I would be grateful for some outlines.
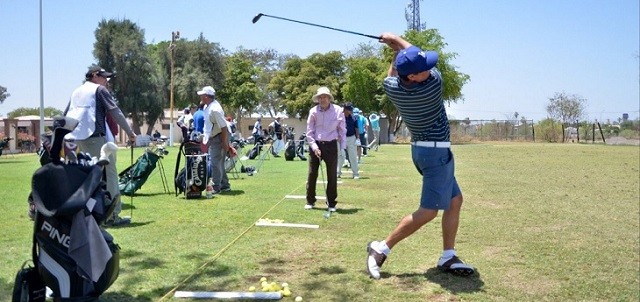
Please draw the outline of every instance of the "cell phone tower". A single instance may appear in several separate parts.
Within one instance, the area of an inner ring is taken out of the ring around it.
[[[421,31],[426,29],[426,23],[421,23],[420,16],[420,4],[421,0],[411,0],[407,5],[405,12],[405,17],[407,21],[407,29],[410,30]]]

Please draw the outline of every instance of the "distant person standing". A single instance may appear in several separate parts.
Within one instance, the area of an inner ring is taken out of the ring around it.
[[[353,104],[349,102],[343,104],[343,109],[346,131],[345,146],[341,146],[339,154],[339,158],[337,167],[338,171],[337,174],[338,178],[342,177],[341,170],[348,154],[349,165],[352,171],[353,179],[360,179],[356,147],[357,134],[359,133],[357,126],[357,122],[353,113]]]
[[[199,104],[196,110],[193,114],[193,130],[191,136],[191,140],[194,141],[198,141],[203,132],[205,120],[204,111],[204,106],[203,104]]]
[[[316,200],[316,186],[318,175],[318,170],[323,160],[326,164],[327,182],[326,193],[328,212],[335,212],[337,203],[337,170],[338,152],[339,148],[344,148],[346,139],[345,135],[346,133],[344,115],[340,106],[332,104],[334,98],[327,87],[320,87],[313,97],[313,101],[318,104],[310,109],[307,121],[306,137],[310,150],[309,170],[308,175],[306,191],[306,204],[304,208],[308,210],[314,207]]]
[[[463,199],[461,191],[455,177],[454,157],[450,149],[450,128],[443,100],[443,78],[435,66],[438,60],[438,54],[434,51],[424,51],[412,45],[400,37],[389,33],[383,33],[380,40],[396,51],[395,62],[391,64],[388,74],[383,83],[383,87],[387,96],[397,109],[411,134],[411,150],[413,162],[421,175],[422,185],[420,204],[417,210],[403,218],[393,231],[383,241],[373,241],[368,244],[367,269],[370,276],[379,280],[381,267],[396,244],[411,235],[436,217],[439,211],[443,211],[441,225],[442,229],[443,251],[436,267],[442,271],[463,276],[472,275],[476,270],[457,257],[455,245]]]
[[[262,118],[260,117],[258,117],[256,121],[252,130],[252,135],[254,139],[254,142],[257,142],[262,136],[262,126],[261,122]]]
[[[183,111],[183,115],[179,117],[176,123],[181,129],[183,139],[183,143],[189,140],[189,132],[191,125],[193,121],[193,118],[190,112],[191,112],[190,108],[185,108]]]
[[[359,145],[358,150],[358,162],[362,164],[362,156],[367,156],[367,146],[368,148],[367,139],[368,121],[360,109],[354,107],[354,111],[353,111],[357,121],[357,126],[359,131],[358,136],[358,141]]]
[[[213,186],[214,194],[230,191],[231,188],[224,166],[225,155],[228,153],[230,157],[236,156],[236,150],[230,144],[230,133],[227,127],[227,122],[225,118],[224,112],[220,104],[215,98],[215,90],[210,86],[206,86],[196,93],[200,96],[201,102],[205,106],[204,109],[205,122],[203,130],[203,143],[207,146],[210,159],[210,167],[212,172]]]
[[[280,122],[281,122],[281,116],[277,115],[275,119],[268,127],[270,133],[274,134],[274,140],[272,144],[272,155],[275,157],[280,157],[279,152],[284,148],[283,135],[283,128]]]
[[[113,134],[107,125],[107,116],[111,117],[127,134],[130,142],[134,145],[137,137],[127,122],[122,112],[118,107],[114,98],[107,88],[109,81],[116,74],[106,71],[101,67],[93,65],[85,75],[85,82],[73,91],[68,105],[64,113],[65,116],[73,118],[79,121],[78,126],[70,133],[66,135],[65,139],[74,141],[81,152],[87,152],[93,156],[99,157],[101,148]],[[112,197],[112,202],[117,203],[111,218],[107,220],[107,225],[121,225],[130,223],[130,218],[120,217],[121,203],[116,164],[117,158],[115,151],[109,157],[110,164],[105,167],[106,171],[107,189]]]
[[[375,148],[375,151],[378,151],[379,147],[380,125],[379,122],[380,118],[376,113],[373,113],[369,115],[370,126],[374,136],[373,140],[369,143],[368,149],[372,149]]]

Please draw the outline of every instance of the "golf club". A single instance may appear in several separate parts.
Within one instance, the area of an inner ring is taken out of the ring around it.
[[[307,25],[319,27],[333,30],[352,34],[359,35],[367,37],[378,40],[380,40],[380,36],[369,35],[361,33],[345,30],[331,27],[322,25],[305,22],[276,16],[259,13],[252,19],[252,23],[256,23],[262,16],[294,22]]]
[[[327,192],[324,174],[324,171],[321,158],[319,158],[320,162],[319,160],[320,173],[322,178],[323,189],[324,188],[325,197],[327,196]],[[325,219],[328,219],[331,215],[331,213],[327,207],[327,210],[323,215]],[[328,200],[328,198],[326,202],[328,208],[329,205]]]

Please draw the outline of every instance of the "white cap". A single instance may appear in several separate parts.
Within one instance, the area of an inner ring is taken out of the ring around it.
[[[199,95],[204,95],[215,96],[215,91],[213,87],[209,86],[206,86],[201,89],[201,90],[196,93]]]

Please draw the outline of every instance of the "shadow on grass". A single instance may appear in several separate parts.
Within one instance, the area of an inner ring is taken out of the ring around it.
[[[336,208],[336,213],[343,215],[348,215],[355,214],[360,211],[365,209],[361,208],[351,208],[343,209],[345,208],[340,208],[339,202]],[[319,208],[317,202],[313,209],[311,210],[317,211],[321,211],[326,212],[327,210],[326,206],[323,202]]]
[[[460,293],[466,293],[483,292],[484,282],[482,281],[480,273],[476,270],[474,275],[466,277],[457,276],[441,271],[435,267],[433,267],[428,269],[424,275],[430,281],[439,285],[443,288],[455,294]]]

